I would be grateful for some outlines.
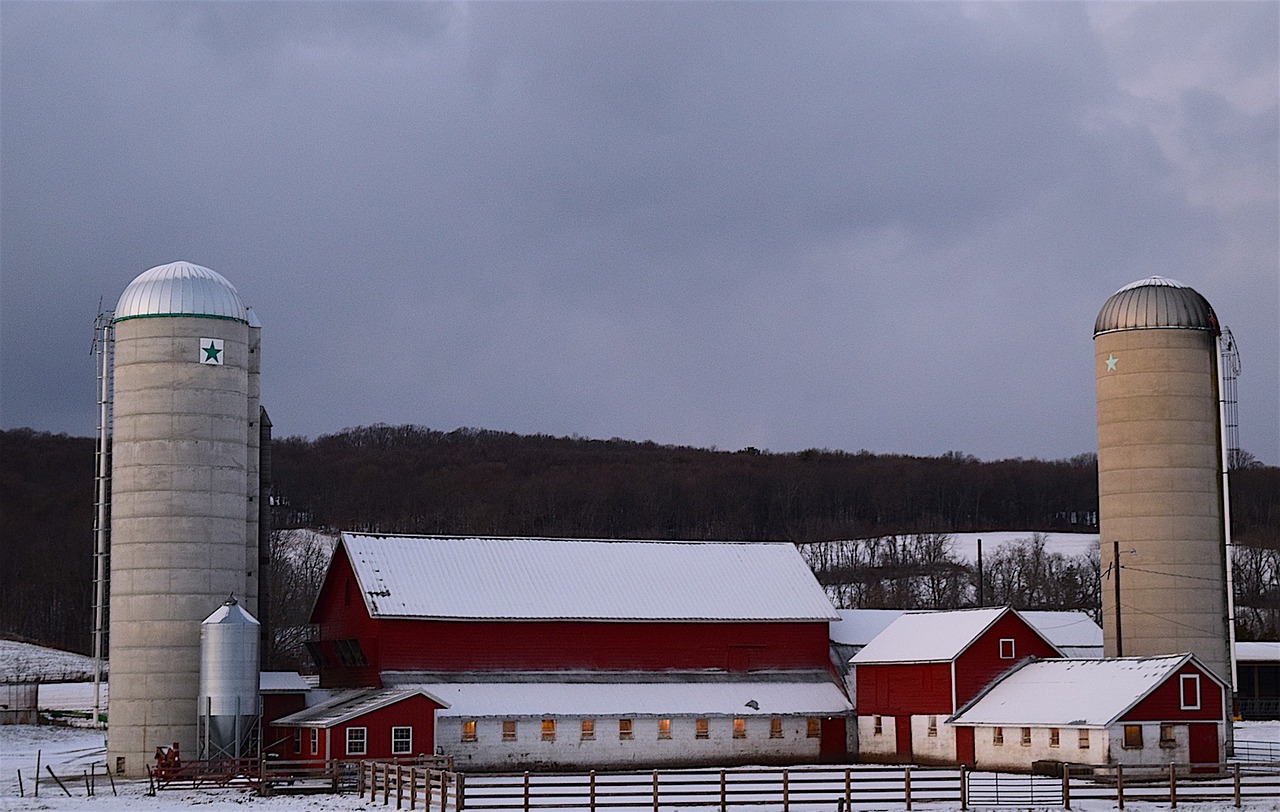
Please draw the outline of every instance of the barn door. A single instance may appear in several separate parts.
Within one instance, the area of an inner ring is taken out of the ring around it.
[[[976,764],[975,733],[975,727],[955,727],[955,731],[958,762],[972,769]]]
[[[896,716],[895,721],[896,751],[899,761],[903,763],[912,763],[911,716]]]
[[[846,719],[840,716],[824,717],[821,724],[820,759],[823,763],[844,763],[847,759],[847,742]]]
[[[1217,724],[1213,723],[1194,723],[1188,725],[1189,735],[1189,761],[1193,764],[1215,764],[1219,761]]]

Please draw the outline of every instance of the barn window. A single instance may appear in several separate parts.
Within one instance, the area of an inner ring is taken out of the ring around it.
[[[405,755],[412,753],[412,727],[408,726],[393,726],[391,729],[391,751],[393,755]]]
[[[293,742],[292,747],[294,755],[300,755],[302,752],[302,728],[294,728],[293,733]]]
[[[1049,734],[1049,747],[1060,747],[1060,729],[1055,727],[1050,729]]]
[[[873,718],[873,735],[878,736],[883,735],[883,728],[882,717],[876,714]]]
[[[738,739],[746,739],[746,723],[744,718],[735,718],[733,721],[733,738]]]
[[[695,739],[709,739],[709,726],[707,718],[699,718],[695,720]]]
[[[671,720],[668,718],[658,719],[657,736],[658,739],[671,739]]]
[[[351,727],[346,730],[346,756],[364,755],[367,753],[367,728],[363,727]]]
[[[517,725],[515,720],[502,720],[502,741],[515,741],[517,737]]]
[[[821,734],[821,720],[817,717],[807,717],[806,734],[807,738],[820,738]]]
[[[1015,640],[1012,638],[1001,638],[999,641],[999,655],[1000,659],[1015,659]]]
[[[1159,731],[1159,746],[1169,748],[1177,746],[1175,730],[1175,726],[1171,724],[1161,724]]]
[[[770,729],[769,738],[774,739],[779,739],[783,738],[782,719],[779,717],[772,717],[770,720]]]
[[[1142,725],[1132,724],[1134,725],[1124,725],[1123,732],[1123,747],[1133,749],[1141,749],[1143,745]]]
[[[595,736],[595,730],[594,719],[583,719],[581,722],[581,728],[580,739],[585,741],[588,740],[594,740]]]
[[[311,658],[317,670],[330,667],[331,663],[325,653],[323,645],[317,641],[304,641],[303,644]]]
[[[344,639],[335,641],[336,646],[338,651],[339,659],[343,666],[352,667],[361,667],[367,665],[367,660],[357,639]]]
[[[1089,749],[1090,745],[1089,729],[1081,729],[1078,733],[1078,749]]]
[[[993,737],[992,742],[993,746],[1003,746],[1004,740],[1002,727],[993,727]]]
[[[555,741],[556,723],[555,719],[543,719],[541,723],[541,739],[544,741]]]
[[[1031,745],[1031,727],[1021,727],[1021,736],[1020,740],[1021,746],[1028,747]]]
[[[319,743],[318,728],[310,728],[309,743],[310,755],[316,755],[319,753]]]
[[[930,737],[937,737],[938,733],[937,720],[937,715],[928,715],[927,736]]]
[[[475,742],[477,739],[477,733],[476,720],[472,719],[467,719],[462,721],[461,732],[461,742]],[[504,721],[504,740],[506,737],[506,724]],[[514,736],[514,727],[513,729],[513,738]]]
[[[631,740],[633,737],[633,719],[620,719],[618,723],[619,737],[620,740]]]
[[[1199,710],[1201,706],[1200,678],[1198,674],[1180,675],[1180,694],[1182,710]]]

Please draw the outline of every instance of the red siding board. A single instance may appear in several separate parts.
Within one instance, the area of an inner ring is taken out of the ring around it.
[[[1164,721],[1219,721],[1223,719],[1222,688],[1214,679],[1192,664],[1186,663],[1120,718],[1123,722]],[[1200,675],[1200,708],[1196,710],[1185,710],[1181,708],[1180,675]]]
[[[1052,659],[1060,656],[1043,637],[1017,615],[1008,612],[976,639],[956,658],[956,704],[960,706],[972,699],[996,678],[1003,674],[1019,662],[1029,657]],[[1001,658],[1000,639],[1013,639],[1012,658]]]
[[[321,761],[331,757],[339,759],[389,759],[393,757],[391,750],[391,728],[398,726],[412,727],[412,748],[409,754],[397,754],[402,757],[434,753],[434,714],[441,706],[421,695],[415,695],[319,732],[319,753],[313,756],[309,751],[309,730],[304,728],[302,732],[303,753],[297,757]],[[360,727],[366,728],[366,753],[362,755],[349,755],[346,751],[347,729]],[[331,748],[332,756],[327,755]]]
[[[950,663],[924,663],[920,664],[869,664],[857,666],[855,670],[857,713],[863,715],[937,714],[951,712]]]

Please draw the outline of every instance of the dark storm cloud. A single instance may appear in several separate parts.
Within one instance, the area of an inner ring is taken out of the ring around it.
[[[89,327],[100,296],[109,307],[136,272],[180,257],[216,268],[232,280],[266,324],[264,396],[280,433],[316,434],[375,420],[782,449],[816,446],[926,453],[956,448],[983,456],[1065,456],[1094,448],[1090,330],[1099,305],[1118,286],[1155,272],[1181,279],[1207,295],[1250,353],[1241,387],[1246,446],[1276,460],[1276,7],[1269,5],[912,4],[396,3],[4,4],[0,60],[4,423],[88,434],[93,424]]]

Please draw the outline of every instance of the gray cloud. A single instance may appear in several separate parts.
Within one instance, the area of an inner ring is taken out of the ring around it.
[[[264,395],[279,432],[313,435],[375,420],[790,450],[814,446],[926,454],[958,449],[984,456],[1066,456],[1094,448],[1090,331],[1098,306],[1120,285],[1155,272],[1184,280],[1204,293],[1239,337],[1246,357],[1240,406],[1245,447],[1278,462],[1276,7],[1270,4],[630,3],[358,3],[58,4],[6,3],[0,53],[1,405],[3,423],[88,434],[93,426],[90,326],[100,296],[110,305],[136,272],[180,257],[216,268],[233,281],[266,324]]]

